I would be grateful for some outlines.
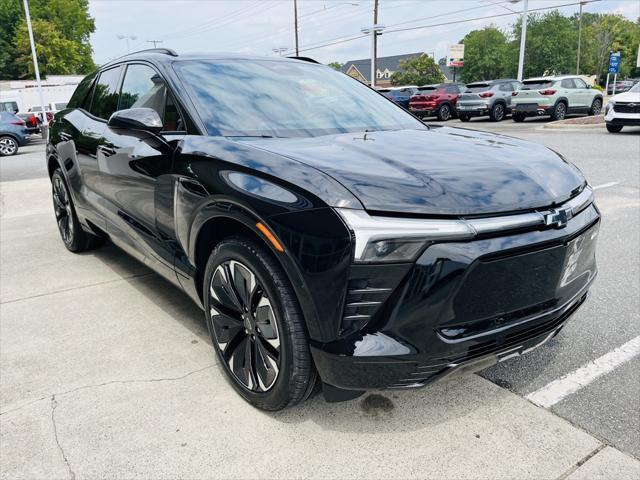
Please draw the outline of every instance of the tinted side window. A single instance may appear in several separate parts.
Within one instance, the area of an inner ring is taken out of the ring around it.
[[[459,93],[459,90],[457,86],[455,85],[447,85],[445,90],[447,94],[448,93]]]
[[[500,91],[507,92],[511,92],[513,89],[511,84],[509,83],[502,83],[504,84],[500,84]]]
[[[575,87],[573,79],[563,79],[561,82],[561,87],[563,88],[574,89]]]
[[[78,85],[71,98],[68,104],[68,108],[76,108],[80,107],[84,108],[90,104],[91,98],[90,94],[92,85],[97,73],[93,73],[84,78]]]
[[[102,72],[95,86],[91,108],[91,113],[98,118],[108,119],[112,113],[116,111],[118,106],[118,84],[120,76],[121,67],[116,67]]]

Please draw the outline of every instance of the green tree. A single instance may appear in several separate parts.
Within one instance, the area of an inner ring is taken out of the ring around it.
[[[400,65],[401,71],[396,72],[392,75],[390,80],[392,85],[421,85],[437,83],[444,81],[444,76],[439,67],[429,55],[423,55],[422,56],[400,61]]]
[[[577,50],[577,30],[569,17],[564,17],[557,9],[544,14],[535,13],[529,14],[524,63],[524,78],[552,74],[564,74],[575,73],[575,65]],[[516,74],[517,69],[521,29],[521,25],[518,21],[513,28],[513,39],[508,50],[507,63],[510,67],[510,73]]]
[[[58,74],[87,73],[96,68],[92,58],[92,49],[90,45],[90,34],[95,31],[95,24],[88,11],[88,0],[30,0],[29,3],[39,64],[43,75]],[[21,78],[33,76],[33,69],[26,20],[20,0],[0,0],[0,78]]]
[[[464,66],[460,70],[460,79],[466,83],[481,80],[489,80],[504,77],[511,72],[507,60],[507,51],[509,47],[507,38],[503,32],[493,26],[489,26],[481,30],[474,30],[467,34],[461,41],[465,45],[464,62]]]
[[[340,72],[344,64],[336,61],[332,61],[334,62],[331,62],[327,65],[334,69]]]
[[[583,31],[580,67],[581,73],[589,75],[595,74],[601,82],[606,75],[609,55],[610,51],[620,51],[621,55],[620,76],[623,78],[640,74],[640,69],[636,68],[637,49],[640,43],[640,18],[635,23],[621,15],[613,14],[583,14]],[[576,15],[572,20],[577,24],[578,20]]]

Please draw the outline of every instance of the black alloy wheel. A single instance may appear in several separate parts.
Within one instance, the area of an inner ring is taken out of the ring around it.
[[[495,122],[499,122],[503,120],[505,114],[505,110],[504,106],[500,103],[496,103],[491,110],[490,115],[490,119]]]
[[[16,154],[18,150],[18,143],[13,137],[9,136],[0,136],[0,156],[11,156]]]
[[[519,123],[524,122],[526,115],[522,113],[514,113],[512,116],[514,122],[518,122]]]
[[[451,117],[451,109],[449,105],[448,104],[444,104],[439,107],[438,111],[437,116],[440,121],[448,121]]]
[[[616,125],[608,123],[607,122],[606,127],[607,131],[611,133],[618,133],[622,131],[623,127],[622,125]]]
[[[559,102],[555,107],[551,116],[554,121],[562,120],[565,118],[567,110],[566,104],[563,102]]]
[[[470,116],[466,114],[460,114],[459,117],[460,121],[465,122],[471,121],[470,120]]]
[[[602,109],[602,100],[598,98],[597,98],[593,100],[589,113],[590,116],[595,116],[600,114]]]
[[[82,229],[74,208],[73,201],[69,193],[66,182],[59,168],[54,171],[52,178],[52,197],[55,216],[61,238],[67,249],[73,252],[81,252],[98,246],[102,244],[104,239],[86,232]]]
[[[225,371],[235,389],[248,401],[256,407],[266,410],[278,410],[306,399],[313,392],[317,374],[312,363],[304,322],[292,288],[283,270],[263,247],[244,237],[231,237],[218,244],[211,253],[205,272],[204,293],[207,321],[213,345]]]

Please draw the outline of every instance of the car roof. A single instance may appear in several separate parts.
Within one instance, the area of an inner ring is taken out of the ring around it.
[[[242,60],[292,62],[301,62],[314,63],[318,64],[318,62],[308,57],[296,57],[262,56],[241,54],[230,52],[198,52],[182,54],[178,54],[174,50],[166,48],[153,48],[130,53],[112,60],[102,65],[100,69],[123,62],[139,60],[146,60],[155,63],[171,63],[178,59],[181,60]]]
[[[580,78],[580,76],[574,75],[559,75],[555,76],[550,76],[534,77],[525,79],[522,81],[555,81],[570,78]]]

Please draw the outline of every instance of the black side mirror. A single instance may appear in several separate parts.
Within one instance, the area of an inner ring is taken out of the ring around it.
[[[162,121],[159,115],[154,109],[148,108],[131,108],[114,112],[109,119],[107,124],[109,128],[142,132],[147,132],[156,135],[160,133],[163,127]]]

